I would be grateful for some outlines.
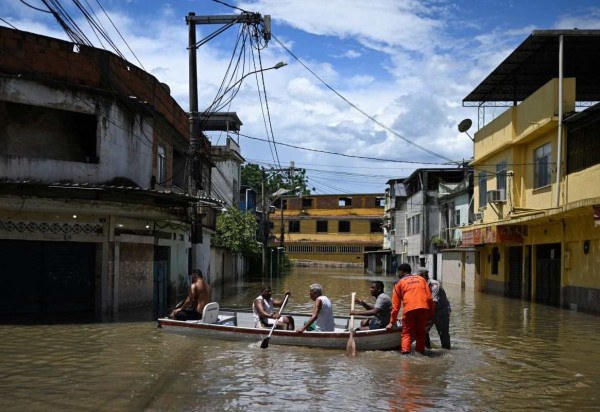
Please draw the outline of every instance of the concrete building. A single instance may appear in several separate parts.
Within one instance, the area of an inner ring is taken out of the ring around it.
[[[539,30],[534,32],[476,88],[462,102],[480,107],[480,115],[484,106],[505,104],[511,106],[474,134],[475,201],[478,223],[463,231],[463,245],[476,246],[480,254],[476,264],[480,290],[556,306],[598,312],[600,308],[600,155],[599,105],[588,106],[600,100],[600,73],[596,69],[600,61],[600,30]]]
[[[456,186],[464,179],[464,168],[425,168],[416,170],[402,182],[403,187],[406,194],[405,207],[405,229],[403,233],[395,231],[395,242],[400,251],[396,255],[396,263],[408,263],[414,268],[421,266],[428,268],[432,277],[437,278],[441,271],[441,256],[437,256],[444,245],[438,241],[441,237],[441,219],[438,198],[440,184]]]
[[[212,194],[223,202],[223,208],[239,208],[240,198],[241,165],[245,160],[241,155],[240,147],[232,138],[227,137],[224,145],[212,145],[212,152],[213,167],[212,176]],[[211,246],[210,252],[211,274],[214,286],[224,288],[229,285],[238,283],[248,273],[248,264],[240,255],[227,249]],[[233,125],[238,132],[241,124],[234,113],[228,113],[229,117],[234,117],[239,121],[232,124],[231,119],[223,125],[230,129]],[[222,294],[215,293],[215,297]]]
[[[273,246],[278,247],[282,243],[289,258],[293,260],[302,260],[326,262],[342,262],[363,266],[365,252],[381,249],[383,239],[382,222],[384,194],[362,194],[342,195],[328,194],[330,195],[282,196],[281,208],[269,214],[269,220],[272,225],[272,232],[275,237]]]
[[[470,289],[475,289],[475,260],[477,252],[474,247],[462,247],[462,233],[460,229],[465,227],[472,223],[474,218],[473,201],[473,172],[465,168],[466,176],[459,184],[448,184],[440,183],[439,188],[438,201],[440,216],[440,234],[436,241],[441,250],[437,258],[441,257],[441,270],[438,274],[438,279],[447,284],[451,284]]]
[[[168,87],[137,67],[109,52],[38,35],[0,27],[0,221],[0,256],[4,267],[0,274],[0,313],[41,313],[67,311],[115,312],[121,309],[153,305],[157,313],[165,313],[166,305],[186,290],[185,280],[192,263],[194,237],[201,239],[198,207],[209,209],[204,215],[213,220],[215,203],[210,198],[210,142],[199,135],[201,149],[194,152],[191,159],[195,184],[191,187],[187,171],[189,144],[188,116],[171,96]],[[203,190],[202,200],[196,195]]]
[[[382,269],[382,273],[389,274],[395,274],[396,269],[398,262],[397,256],[402,256],[406,251],[406,190],[404,184],[404,178],[398,179],[390,179],[387,183],[388,187],[385,192],[385,202],[383,222],[383,228],[384,240],[382,249],[389,252],[384,258],[386,263]]]

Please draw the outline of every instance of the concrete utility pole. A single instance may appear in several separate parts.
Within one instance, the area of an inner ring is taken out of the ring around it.
[[[250,13],[244,12],[238,15],[229,15],[197,16],[191,11],[186,17],[186,23],[189,27],[188,43],[189,57],[189,121],[190,143],[190,158],[195,159],[199,158],[200,144],[200,129],[198,107],[197,63],[196,52],[197,48],[235,24],[244,24],[263,25],[263,38],[267,43],[271,37],[271,19],[269,15],[262,16],[258,13]],[[196,24],[224,24],[225,26],[210,35],[206,38],[199,42],[196,41]],[[201,230],[200,225],[194,224],[192,230],[192,237],[191,260],[193,268],[197,266],[197,253],[195,244],[199,243],[198,239],[201,234],[193,233]],[[191,195],[196,196],[198,187],[198,176],[195,172],[201,173],[201,171],[190,170],[190,175],[192,180],[189,185]],[[199,217],[197,208],[195,208],[192,221],[195,222]],[[191,167],[201,167],[200,162],[190,161]],[[207,195],[210,195],[210,184],[209,182]]]

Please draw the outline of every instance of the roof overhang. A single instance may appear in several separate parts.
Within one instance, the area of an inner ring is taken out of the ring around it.
[[[600,102],[600,78],[597,71],[600,66],[600,30],[575,30],[536,30],[526,39],[463,100],[463,106],[502,106],[513,105],[524,100],[553,78],[559,78],[559,38],[563,35],[563,76],[567,78],[572,77],[576,78],[576,102]]]

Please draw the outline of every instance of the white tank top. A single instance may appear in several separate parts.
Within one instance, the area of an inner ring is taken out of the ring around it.
[[[269,314],[273,314],[273,310],[274,308],[272,299],[264,299],[260,294],[255,300],[259,299],[263,301],[264,306],[264,310]],[[253,316],[255,324],[259,323],[260,321],[259,315],[254,301],[253,303]]]
[[[334,331],[335,326],[334,323],[334,318],[333,314],[331,301],[325,296],[320,296],[316,298],[322,302],[322,306],[318,316],[315,323],[321,331]]]

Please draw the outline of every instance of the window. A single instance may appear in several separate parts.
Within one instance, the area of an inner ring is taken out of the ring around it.
[[[502,161],[496,165],[496,170],[497,188],[500,192],[500,199],[506,199],[506,195],[507,175],[506,173],[507,163],[506,161]]]
[[[534,189],[539,188],[550,185],[551,181],[551,177],[552,167],[550,160],[551,152],[551,143],[548,143],[535,150],[534,155]]]
[[[385,205],[385,197],[379,197],[375,198],[375,207],[384,207]]]
[[[574,131],[569,131],[569,135],[567,141],[567,174],[574,173],[596,165],[600,163],[600,122],[595,121],[584,126],[578,127]]]
[[[165,146],[159,145],[157,149],[157,181],[160,185],[166,181],[166,151]]]
[[[291,233],[299,233],[300,231],[300,221],[298,220],[290,220],[288,223],[288,232]]]
[[[308,208],[313,206],[313,199],[309,198],[303,198],[302,201],[302,207],[304,208]]]
[[[461,215],[460,210],[455,210],[455,226],[460,226],[461,222],[460,220]]]
[[[346,197],[342,197],[338,199],[338,206],[341,207],[351,206],[352,204],[352,198]]]
[[[481,208],[485,207],[486,203],[487,183],[487,172],[485,171],[480,171],[479,174],[479,208]]]
[[[383,232],[383,229],[381,223],[383,223],[379,220],[374,220],[370,221],[370,232],[372,233],[376,233]]]
[[[31,158],[48,159],[86,163],[99,163],[97,148],[97,119],[96,115],[87,114],[65,110],[4,101],[0,101],[0,144],[2,155]],[[111,145],[111,149],[116,150],[120,147]],[[123,130],[127,135],[131,131]],[[8,89],[4,94],[10,94]]]
[[[341,233],[349,233],[350,231],[350,222],[348,221],[339,221],[338,224],[338,232]]]
[[[317,233],[327,233],[328,231],[328,221],[324,220],[318,220],[316,224],[317,224],[316,229]]]
[[[407,219],[407,232],[408,236],[418,234],[420,233],[420,215],[416,215]]]

